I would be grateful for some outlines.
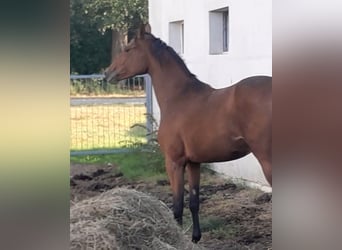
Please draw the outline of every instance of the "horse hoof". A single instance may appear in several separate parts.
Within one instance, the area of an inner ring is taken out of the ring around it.
[[[196,244],[197,244],[198,240],[192,239],[192,242]]]
[[[201,235],[197,236],[192,236],[192,242],[194,243],[198,243],[200,241],[201,237]]]

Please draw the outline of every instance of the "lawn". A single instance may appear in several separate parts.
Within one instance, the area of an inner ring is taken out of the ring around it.
[[[133,152],[115,154],[101,155],[70,156],[71,163],[92,164],[103,164],[114,163],[119,169],[122,174],[127,178],[133,180],[139,179],[142,180],[154,180],[160,178],[166,179],[164,163],[164,158],[159,150],[157,150],[154,152],[142,152],[138,150]]]
[[[146,131],[144,128],[137,126],[132,128],[133,125],[137,124],[146,125],[146,109],[145,105],[127,104],[119,104],[115,105],[78,106],[71,106],[71,139],[70,146],[71,150],[82,150],[112,148],[119,148],[146,141]]]

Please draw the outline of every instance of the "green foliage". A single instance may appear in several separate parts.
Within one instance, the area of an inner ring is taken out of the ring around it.
[[[115,94],[127,96],[145,96],[144,87],[145,82],[135,78],[136,79],[129,79],[114,83],[109,83],[101,79],[74,79],[70,80],[70,96],[84,95],[91,96],[104,95],[108,95]]]
[[[132,126],[131,125],[131,129],[138,129],[138,127],[140,131],[143,130],[145,131],[145,135],[148,139],[147,144],[141,145],[141,150],[143,151],[154,152],[160,150],[159,144],[157,139],[158,127],[158,123],[156,119],[154,118],[152,114],[146,113],[145,116],[146,116],[147,124],[150,124],[150,127],[148,127],[144,124],[139,123]]]
[[[100,79],[87,79],[86,81],[78,80],[73,80],[71,81],[70,92],[71,96],[80,95],[98,95],[107,92],[105,87],[104,84],[105,82]]]
[[[108,66],[111,60],[112,38],[112,30],[116,30],[125,35],[128,34],[129,39],[140,24],[148,20],[147,0],[70,0],[70,69],[71,73],[85,74],[89,74],[101,72],[104,68]]]
[[[115,29],[123,32],[127,32],[135,29],[142,23],[147,22],[148,18],[148,10],[147,8],[148,4],[148,0],[94,0],[85,5],[85,11],[87,15],[91,16],[93,20],[96,24],[98,28],[104,31],[107,29]]]
[[[137,137],[139,138],[146,137],[146,133],[145,128],[146,126],[142,123],[138,123],[140,124],[134,124],[127,133],[127,136],[132,137]]]
[[[70,69],[71,73],[86,74],[90,74],[99,72],[103,69],[108,66],[111,60],[111,30],[106,30],[103,32],[99,30],[96,24],[89,15],[86,14],[84,8],[88,1],[80,0],[71,0],[70,5],[71,12],[70,21]]]
[[[147,143],[141,143],[141,141],[133,142],[127,147],[130,147],[136,149],[135,156],[138,156],[137,161],[134,160],[134,156],[132,159],[132,165],[125,161],[123,172],[127,177],[134,178],[141,176],[151,176],[163,174],[165,173],[164,158],[159,145],[157,138],[157,130],[158,126],[157,122],[154,117],[150,114],[145,114],[148,120],[152,127],[148,127],[142,124],[134,124],[130,129],[136,129],[133,131],[139,131],[139,135],[144,134],[147,138]],[[141,166],[138,170],[135,166]]]

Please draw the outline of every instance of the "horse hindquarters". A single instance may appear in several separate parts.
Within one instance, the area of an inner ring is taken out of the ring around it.
[[[237,105],[236,110],[241,111],[238,115],[242,133],[245,140],[250,148],[251,152],[255,155],[262,167],[263,172],[270,185],[272,185],[272,82],[272,78],[268,77],[258,77],[256,78],[249,78],[248,81],[238,86],[236,90]]]

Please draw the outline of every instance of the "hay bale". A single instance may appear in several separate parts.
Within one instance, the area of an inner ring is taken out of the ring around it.
[[[176,223],[169,208],[163,203],[155,198],[141,192],[135,190],[123,189],[112,189],[95,197],[81,201],[72,205],[70,211],[70,249],[117,249],[124,250],[128,249],[157,250],[168,249],[172,250],[177,249],[204,249],[199,246],[192,243],[183,233],[181,229]]]

